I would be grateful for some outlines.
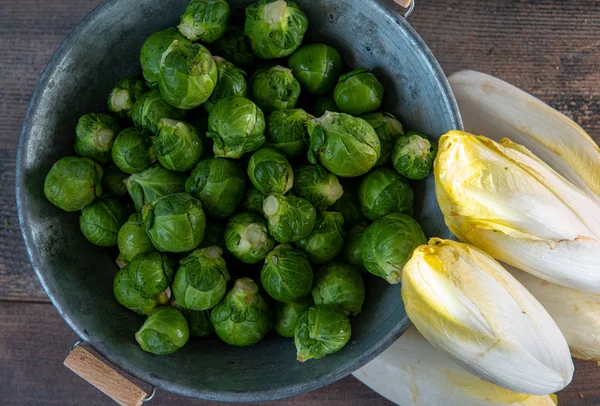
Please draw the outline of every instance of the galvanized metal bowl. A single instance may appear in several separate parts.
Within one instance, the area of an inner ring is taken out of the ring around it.
[[[142,352],[134,340],[134,334],[144,319],[118,305],[112,294],[112,281],[117,269],[113,259],[106,251],[87,242],[80,233],[77,213],[66,213],[51,205],[43,196],[43,181],[52,164],[61,157],[73,154],[74,129],[79,116],[85,113],[106,110],[106,97],[113,85],[124,76],[139,74],[138,54],[144,39],[154,32],[176,24],[188,0],[172,0],[167,4],[162,0],[106,0],[76,28],[55,53],[41,77],[30,102],[21,132],[17,160],[17,202],[23,236],[33,267],[49,297],[61,315],[77,334],[111,362],[131,374],[161,388],[184,395],[217,401],[254,401],[280,398],[319,388],[345,376],[377,356],[405,331],[409,324],[398,289],[373,276],[368,282],[367,300],[362,313],[353,320],[352,339],[343,350],[317,361],[296,362],[293,341],[271,334],[257,345],[245,348],[227,346],[215,338],[195,339],[175,354],[161,357]],[[400,117],[407,127],[437,136],[462,126],[458,110],[443,72],[430,51],[392,3],[381,0],[297,0],[310,19],[308,40],[326,42],[340,50],[348,66],[371,68],[385,85],[385,106]],[[434,196],[432,178],[418,184],[416,215],[429,236],[448,236]],[[236,8],[243,9],[250,1],[229,1]]]

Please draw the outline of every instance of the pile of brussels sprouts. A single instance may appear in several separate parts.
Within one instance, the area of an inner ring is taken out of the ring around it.
[[[407,132],[392,114],[380,111],[385,87],[366,69],[347,70],[337,49],[321,43],[301,45],[309,22],[296,3],[279,0],[262,0],[246,8],[244,28],[229,26],[231,10],[226,0],[191,0],[178,26],[151,34],[143,44],[140,56],[143,79],[125,78],[116,85],[108,97],[108,113],[83,114],[75,130],[75,156],[64,157],[54,164],[45,180],[44,194],[51,203],[66,211],[80,211],[80,230],[91,243],[104,247],[117,246],[119,270],[114,279],[114,295],[121,305],[148,318],[135,336],[143,350],[156,354],[170,354],[185,345],[189,337],[215,334],[228,345],[244,346],[258,343],[272,328],[283,337],[294,337],[299,361],[317,359],[341,349],[351,339],[350,317],[360,313],[365,297],[365,276],[371,273],[395,285],[414,248],[427,242],[422,229],[413,218],[413,192],[409,180],[421,180],[429,174],[437,146],[420,133]]]

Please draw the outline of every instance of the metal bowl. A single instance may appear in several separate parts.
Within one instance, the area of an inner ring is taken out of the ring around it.
[[[144,39],[152,33],[176,24],[188,0],[171,0],[167,6],[163,0],[107,0],[86,17],[56,51],[37,84],[23,123],[17,158],[17,202],[22,233],[33,267],[49,297],[63,318],[78,335],[112,363],[135,376],[158,387],[187,396],[220,401],[255,401],[281,398],[316,389],[348,375],[378,355],[403,333],[409,325],[397,285],[393,286],[378,278],[368,280],[367,300],[361,314],[353,319],[352,339],[343,350],[317,361],[296,362],[293,341],[271,334],[257,345],[244,348],[227,346],[215,338],[195,339],[175,354],[161,357],[142,352],[133,338],[144,319],[121,307],[112,296],[112,283],[117,267],[108,252],[88,243],[80,233],[77,213],[66,213],[51,205],[43,196],[43,181],[52,164],[61,157],[73,154],[74,129],[80,114],[106,110],[106,98],[113,85],[124,76],[139,74],[138,54]],[[458,110],[445,76],[428,48],[392,3],[381,0],[296,0],[311,20],[307,41],[324,41],[338,48],[348,66],[369,68],[384,82],[386,95],[385,106],[400,117],[406,127],[436,136],[462,126]],[[416,215],[429,236],[448,236],[435,199],[432,179],[426,179],[417,191]],[[251,2],[229,0],[234,8],[241,9]]]

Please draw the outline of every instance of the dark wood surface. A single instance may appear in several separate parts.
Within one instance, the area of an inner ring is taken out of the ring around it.
[[[100,1],[96,0],[0,0],[0,343],[0,404],[15,405],[91,405],[110,404],[107,398],[61,366],[69,347],[77,338],[49,303],[31,268],[21,239],[16,212],[14,190],[15,157],[20,126],[28,101],[37,80],[52,53],[73,27]],[[493,74],[518,86],[543,100],[578,122],[597,142],[600,138],[600,1],[528,0],[419,0],[410,21],[428,44],[447,73],[469,68]],[[314,404],[351,405],[383,405],[389,403],[353,378],[349,377],[323,389],[273,404],[307,405]],[[577,370],[573,383],[559,395],[560,404],[570,406],[600,405],[600,368],[594,363],[575,362]],[[190,400],[159,391],[153,404],[216,404]]]

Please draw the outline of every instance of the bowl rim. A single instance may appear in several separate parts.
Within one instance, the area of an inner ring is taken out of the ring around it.
[[[400,322],[381,339],[360,356],[323,376],[305,382],[292,384],[268,390],[236,392],[200,389],[193,390],[176,382],[168,382],[144,372],[112,355],[110,349],[101,342],[89,337],[71,318],[62,303],[57,300],[49,289],[45,274],[41,265],[36,258],[35,249],[31,235],[28,214],[23,204],[26,193],[23,159],[32,128],[30,122],[42,99],[43,93],[48,86],[58,64],[69,51],[71,45],[88,25],[120,0],[104,0],[89,13],[80,23],[75,26],[55,51],[44,69],[34,89],[24,116],[17,149],[15,185],[16,189],[16,203],[21,232],[29,259],[38,279],[51,302],[68,325],[82,340],[113,365],[125,372],[155,387],[184,396],[213,401],[242,402],[267,401],[285,398],[321,388],[345,377],[369,362],[384,351],[406,331],[411,324],[406,314]],[[446,77],[436,58],[416,31],[401,15],[398,9],[386,2],[379,0],[373,0],[373,6],[378,8],[389,21],[404,30],[408,39],[412,43],[429,66],[436,80],[441,86],[441,97],[447,108],[452,125],[457,129],[462,129],[463,125],[458,106]]]

